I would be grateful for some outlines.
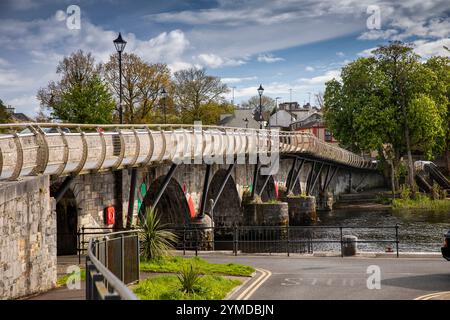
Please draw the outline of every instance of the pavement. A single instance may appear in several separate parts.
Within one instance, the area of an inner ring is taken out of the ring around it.
[[[207,254],[201,253],[200,257],[214,263],[229,263],[233,262],[253,266],[257,270],[254,276],[228,295],[227,300],[310,300],[332,300],[336,299],[353,300],[450,300],[450,263],[444,260],[441,256],[433,255],[425,255],[421,256],[416,254],[406,255],[402,254],[400,258],[389,256],[376,257],[364,255],[353,257],[336,257],[295,255],[290,257],[271,255],[250,256],[246,255],[235,256],[228,254]],[[85,298],[83,280],[80,290],[69,290],[65,286],[31,297],[34,300],[81,300]],[[380,280],[378,289],[376,284],[377,272]],[[71,259],[64,260],[70,265]]]
[[[407,258],[323,257],[239,256],[201,256],[209,261],[217,263],[228,263],[233,262],[245,264],[270,271],[271,275],[258,287],[248,299],[256,300],[260,299],[277,300],[331,300],[335,299],[354,300],[392,300],[403,299],[407,300],[420,299],[435,300],[450,299],[450,263],[440,257],[412,258]],[[376,289],[374,270],[379,270],[380,280],[380,288]]]

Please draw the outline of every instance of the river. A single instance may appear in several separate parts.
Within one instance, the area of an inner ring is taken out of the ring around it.
[[[450,212],[442,211],[438,212],[419,210],[407,210],[395,211],[391,209],[338,209],[330,212],[321,212],[317,214],[318,218],[316,225],[323,226],[334,226],[353,227],[356,229],[343,229],[343,234],[354,235],[358,237],[358,240],[380,240],[384,239],[395,240],[395,228],[391,229],[364,229],[361,227],[399,226],[398,230],[399,234],[399,252],[439,252],[443,242],[443,235],[450,227]],[[391,246],[395,252],[395,243],[358,243],[358,250],[363,251],[385,252],[387,246]],[[315,244],[315,251],[321,251],[336,250],[339,244]],[[339,229],[325,229],[323,238],[327,238],[339,236]]]

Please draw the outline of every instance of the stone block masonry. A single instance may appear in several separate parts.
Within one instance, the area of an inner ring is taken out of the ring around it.
[[[56,254],[56,213],[54,209],[54,202],[49,193],[49,176],[40,176],[38,177],[27,177],[20,181],[0,183],[0,299],[13,299],[50,289],[56,286],[56,267],[57,263]]]

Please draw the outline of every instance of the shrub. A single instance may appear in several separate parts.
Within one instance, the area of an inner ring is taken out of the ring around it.
[[[182,292],[189,293],[194,293],[198,291],[200,291],[199,290],[200,273],[198,268],[195,264],[191,263],[190,265],[184,266],[178,275],[178,278],[181,285],[181,288]]]
[[[167,228],[168,224],[162,224],[155,211],[150,208],[146,209],[146,216],[141,218],[139,233],[141,256],[144,260],[156,259],[166,255],[174,248],[173,244],[177,241],[177,236],[172,231]]]
[[[400,198],[404,200],[409,200],[411,196],[411,189],[406,185],[401,185],[400,188]]]

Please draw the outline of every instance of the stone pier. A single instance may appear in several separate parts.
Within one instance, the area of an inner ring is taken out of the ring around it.
[[[40,292],[53,288],[56,284],[57,268],[56,215],[53,198],[49,195],[49,176],[44,176],[23,178],[21,181],[5,182],[0,183],[0,299],[13,299]]]
[[[288,203],[289,209],[289,225],[294,226],[308,225],[316,221],[316,200],[314,196],[296,196],[290,195],[281,199],[287,203]]]

